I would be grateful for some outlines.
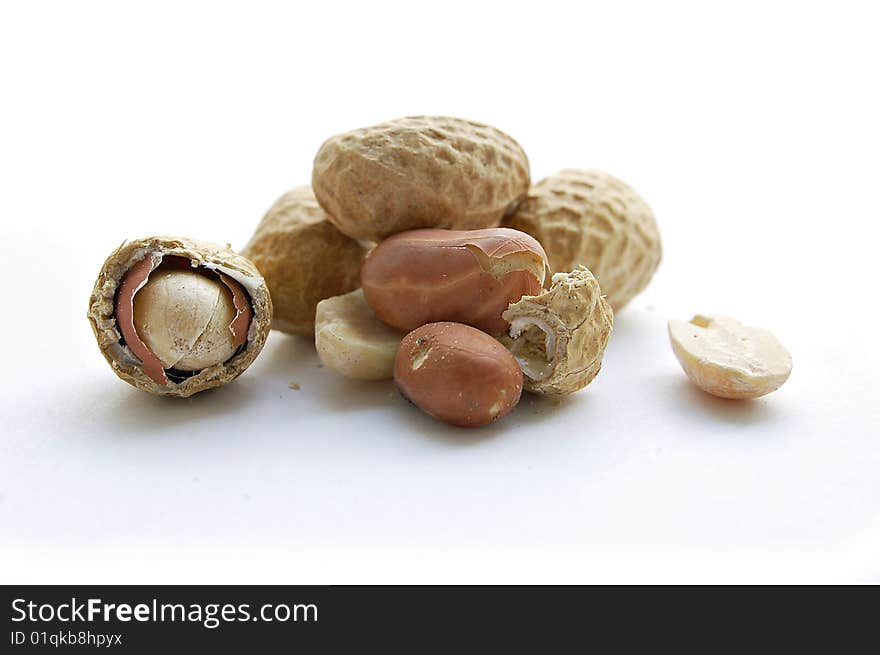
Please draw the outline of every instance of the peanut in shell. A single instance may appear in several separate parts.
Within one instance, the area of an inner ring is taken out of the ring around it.
[[[580,265],[585,266],[594,274],[614,311],[619,311],[638,293],[646,287],[659,265],[662,253],[660,235],[653,212],[644,200],[629,186],[620,180],[602,171],[568,169],[546,178],[534,185],[516,211],[503,221],[503,225],[531,234],[545,247],[553,272],[567,272]]]
[[[255,360],[265,343],[271,323],[272,303],[265,283],[253,263],[224,246],[188,238],[159,236],[126,241],[110,255],[101,268],[89,301],[88,317],[102,354],[118,377],[139,389],[157,395],[183,397],[224,385],[236,378]],[[148,293],[139,299],[139,293],[152,282],[157,283],[155,300]],[[206,343],[206,339],[220,339],[224,330],[230,331],[227,343]],[[188,273],[205,276],[205,285],[193,284]],[[165,286],[158,278],[168,275],[172,282]],[[209,306],[194,306],[203,298]]]
[[[317,200],[330,216],[330,220],[344,233],[358,240],[377,241],[399,232],[420,228],[478,229],[497,226],[505,214],[511,212],[527,192],[530,180],[528,159],[519,144],[508,135],[490,126],[460,118],[418,116],[399,119],[331,137],[321,147],[314,161],[312,184]]]
[[[325,212],[319,207],[309,186],[300,186],[286,193],[277,200],[264,216],[242,254],[253,262],[264,277],[272,297],[274,308],[272,327],[283,332],[310,337],[314,335],[316,306],[321,300],[350,292],[359,286],[359,269],[368,248],[342,233],[329,221]]]

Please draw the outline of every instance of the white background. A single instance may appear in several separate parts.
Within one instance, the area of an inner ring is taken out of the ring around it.
[[[557,3],[526,3],[142,3],[3,3],[0,14],[0,190],[3,375],[0,450],[0,582],[533,582],[880,581],[880,445],[878,441],[877,258],[880,157],[877,14],[871,3]],[[418,112],[455,115],[491,123],[513,135],[529,153],[535,181],[564,167],[601,167],[630,182],[653,206],[663,234],[664,260],[651,286],[617,317],[602,373],[590,387],[560,405],[527,397],[507,420],[477,432],[436,424],[400,399],[389,384],[353,384],[319,367],[309,341],[273,333],[259,360],[235,384],[187,401],[155,399],[118,381],[100,355],[85,316],[88,296],[104,257],[126,238],[166,232],[243,245],[265,209],[286,189],[309,181],[312,157],[326,136]],[[761,400],[733,404],[690,388],[668,346],[664,323],[696,313],[727,313],[773,330],[794,354],[794,374],[782,390]]]

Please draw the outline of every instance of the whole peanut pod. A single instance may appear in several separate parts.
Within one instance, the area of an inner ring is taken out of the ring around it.
[[[300,186],[286,193],[273,204],[261,221],[242,253],[253,262],[264,276],[273,300],[274,312],[272,327],[283,332],[308,336],[313,336],[316,306],[323,299],[343,294],[357,288],[359,270],[367,249],[363,245],[343,234],[331,224],[325,212],[318,205],[309,186]]]
[[[503,225],[526,232],[539,240],[546,250],[553,273],[570,272],[580,265],[586,266],[596,277],[609,304],[617,312],[649,283],[661,260],[661,240],[654,214],[645,201],[627,184],[604,172],[593,170],[564,170],[535,184],[515,213],[504,220]]]
[[[367,301],[379,318],[388,325],[408,331],[425,324],[440,321],[450,321],[471,325],[492,334],[506,329],[507,324],[502,315],[509,305],[525,295],[535,295],[542,289],[548,261],[541,245],[529,235],[510,229],[492,228],[482,230],[462,231],[432,229],[414,230],[395,235],[383,241],[369,254],[361,269],[361,284]]]
[[[497,226],[504,215],[511,212],[526,193],[530,184],[528,158],[518,143],[506,134],[490,126],[458,118],[418,116],[399,119],[332,137],[322,145],[314,161],[312,183],[317,199],[335,225],[344,233],[358,240],[377,241],[398,232],[420,228],[474,229]]]

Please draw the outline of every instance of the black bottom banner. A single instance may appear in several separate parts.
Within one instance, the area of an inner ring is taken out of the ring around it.
[[[842,652],[846,643],[863,643],[858,636],[876,623],[876,588],[870,592],[874,603],[852,598],[854,589],[829,588],[589,587],[428,587],[162,586],[14,586],[0,588],[6,629],[0,640],[0,652],[16,653],[81,651],[146,653],[167,652],[297,652],[347,652],[369,648],[417,653],[442,647],[469,653],[479,648],[493,653],[506,644],[548,653],[606,645],[599,650],[616,652],[645,647],[695,645],[704,653],[735,646],[789,649],[805,638],[813,648],[827,646],[831,652]],[[845,624],[832,630],[836,618]]]

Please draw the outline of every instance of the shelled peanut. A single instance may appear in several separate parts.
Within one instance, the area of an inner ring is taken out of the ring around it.
[[[538,293],[543,286],[547,267],[547,257],[539,242],[524,233],[502,227],[470,231],[427,229],[399,233],[381,242],[367,257],[361,270],[361,281],[366,300],[381,320],[397,329],[408,330],[436,321],[453,321],[470,325],[495,334],[507,327],[502,315],[509,305],[524,296]]]
[[[316,314],[315,345],[322,363],[347,378],[362,380],[380,380],[393,378],[394,361],[398,347],[405,333],[381,322],[365,300],[363,291],[359,289],[346,294],[326,299],[318,303]]]
[[[426,413],[444,422],[463,427],[483,426],[501,418],[510,412],[519,401],[523,385],[523,377],[519,365],[507,349],[488,334],[470,326],[451,322],[436,322],[419,327],[406,335],[399,347],[394,366],[394,379],[402,394]]]
[[[362,271],[363,296],[379,320],[398,329],[412,330],[424,344],[431,335],[423,330],[429,324],[444,335],[455,334],[458,343],[489,344],[475,337],[473,328],[492,342],[506,346],[505,360],[517,363],[528,390],[541,394],[556,395],[574,392],[589,384],[598,372],[613,323],[612,311],[602,296],[595,278],[583,266],[569,274],[556,274],[549,289],[544,289],[547,258],[537,241],[515,229],[495,228],[472,231],[426,229],[400,233],[380,243],[365,260]],[[474,416],[454,418],[455,398],[441,411],[437,410],[438,398],[450,392],[452,380],[466,380],[479,357],[497,357],[498,348],[467,348],[471,356],[450,357],[446,362],[447,350],[441,350],[446,378],[437,378],[435,390],[430,377],[423,373],[416,376],[418,394],[412,393],[410,379],[418,367],[400,368],[403,349],[415,352],[407,335],[397,354],[394,377],[404,394],[433,415],[452,424],[478,424]],[[491,414],[493,421],[507,412]],[[491,387],[484,392],[491,396]]]
[[[724,316],[710,317],[696,314],[690,321],[670,321],[668,326],[670,341],[675,355],[689,379],[698,387],[708,393],[722,398],[738,400],[756,398],[776,390],[786,382],[792,371],[792,357],[774,335],[764,329],[743,325],[735,319]]]

